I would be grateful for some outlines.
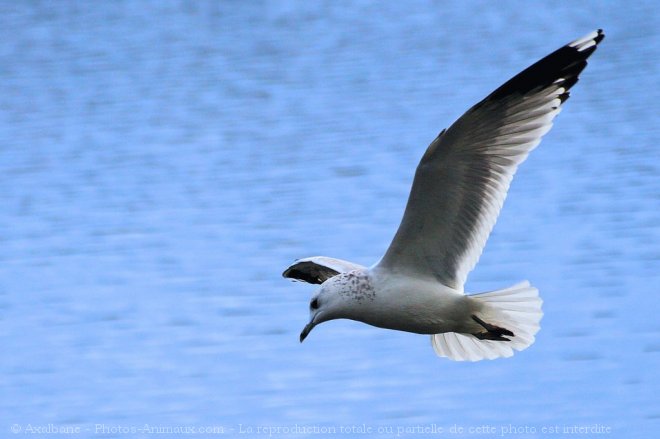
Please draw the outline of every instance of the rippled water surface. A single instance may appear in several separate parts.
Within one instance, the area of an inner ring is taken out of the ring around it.
[[[213,426],[234,435],[264,427],[280,427],[277,436],[319,436],[297,427],[335,429],[363,426],[374,435],[391,430],[411,437],[442,428],[445,435],[484,425],[496,428],[487,437],[510,431],[527,438],[549,426],[611,428],[609,437],[651,437],[660,431],[660,325],[657,306],[660,280],[659,14],[655,3],[574,2],[538,4],[507,2],[297,2],[293,1],[129,2],[3,2],[0,6],[0,189],[3,201],[0,216],[0,436],[30,426],[77,427],[83,437],[141,436],[118,428]],[[429,141],[461,113],[515,73],[561,45],[601,26],[608,33],[549,135],[519,171],[481,261],[468,280],[468,291],[494,290],[527,278],[542,291],[545,315],[536,344],[511,359],[467,364],[436,358],[427,337],[377,329],[345,320],[318,326],[302,346],[298,341],[313,287],[282,280],[280,273],[294,258],[323,254],[371,264],[383,254],[400,220],[415,166]]]

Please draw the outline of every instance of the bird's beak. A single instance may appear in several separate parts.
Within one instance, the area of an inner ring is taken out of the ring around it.
[[[300,342],[302,343],[311,331],[316,325],[313,318],[312,319],[303,329],[300,335]]]

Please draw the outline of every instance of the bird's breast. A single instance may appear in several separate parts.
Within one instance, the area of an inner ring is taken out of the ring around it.
[[[370,276],[371,300],[363,305],[360,315],[355,319],[371,325],[384,328],[424,334],[432,334],[457,331],[465,321],[469,321],[470,307],[470,302],[466,296],[435,281],[415,279],[407,276],[387,275],[378,274]]]

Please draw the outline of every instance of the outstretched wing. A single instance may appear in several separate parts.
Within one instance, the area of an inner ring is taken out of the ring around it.
[[[366,268],[362,266],[346,261],[338,259],[321,256],[316,256],[297,260],[283,272],[283,277],[302,281],[313,284],[320,284],[324,282],[328,279],[340,273]]]
[[[431,276],[446,285],[462,292],[467,275],[477,262],[502,206],[512,178],[518,166],[551,128],[552,122],[569,95],[569,90],[578,80],[578,76],[587,64],[587,60],[604,36],[602,30],[597,30],[559,49],[518,74],[469,110],[431,143],[417,168],[412,188],[402,222],[389,248],[379,265],[395,271],[407,272],[419,276]]]

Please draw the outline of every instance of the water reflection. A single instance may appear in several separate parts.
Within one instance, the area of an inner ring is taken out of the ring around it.
[[[0,186],[4,201],[0,216],[0,335],[6,354],[0,364],[0,405],[9,422],[89,425],[100,423],[248,424],[476,425],[481,423],[534,425],[607,423],[622,437],[641,436],[657,427],[658,325],[653,287],[659,283],[657,78],[658,34],[653,11],[642,5],[549,5],[523,9],[512,3],[480,5],[478,17],[460,3],[439,6],[426,2],[345,5],[289,2],[185,2],[178,4],[16,4],[2,6],[0,125]],[[297,341],[311,287],[287,283],[278,274],[293,258],[322,253],[369,264],[381,257],[399,222],[414,169],[427,143],[464,110],[518,70],[559,45],[598,26],[609,33],[552,132],[518,173],[497,227],[467,289],[474,291],[497,288],[528,278],[541,289],[546,313],[536,346],[511,360],[461,365],[435,358],[426,337],[376,330],[351,322],[335,322],[315,332],[303,347]]]

